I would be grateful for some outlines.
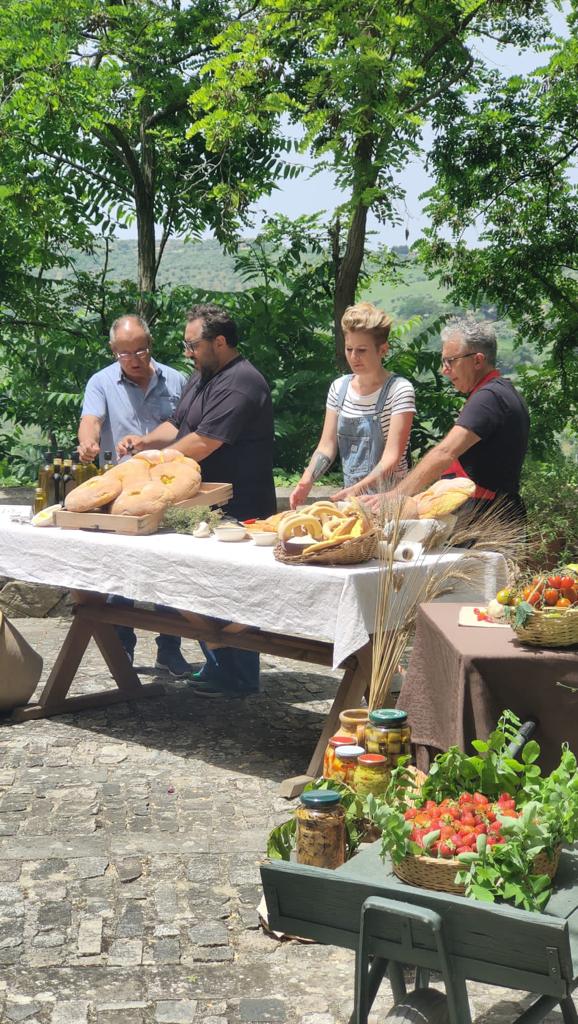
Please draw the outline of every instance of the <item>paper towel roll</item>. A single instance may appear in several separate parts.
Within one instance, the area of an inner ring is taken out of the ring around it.
[[[401,542],[394,551],[394,561],[410,562],[418,560],[424,554],[424,547],[421,543],[408,541],[406,542]]]

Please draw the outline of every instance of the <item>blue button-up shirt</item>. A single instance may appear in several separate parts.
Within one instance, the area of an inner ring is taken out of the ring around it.
[[[82,415],[97,416],[101,424],[101,443],[100,461],[102,465],[104,452],[112,451],[113,461],[117,461],[116,446],[122,437],[128,434],[144,435],[152,431],[163,422],[170,419],[174,413],[187,378],[180,372],[152,360],[153,374],[146,390],[126,377],[119,362],[114,363],[93,375],[88,381],[83,400]]]

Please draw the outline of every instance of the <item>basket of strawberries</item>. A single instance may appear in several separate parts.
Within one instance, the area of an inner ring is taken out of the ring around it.
[[[515,800],[506,791],[494,802],[480,792],[470,793],[462,792],[457,800],[446,798],[438,803],[428,799],[422,807],[409,807],[404,814],[405,820],[412,824],[409,841],[422,852],[408,854],[394,866],[394,873],[407,883],[422,887],[459,894],[466,894],[465,881],[456,881],[466,864],[493,847],[506,844],[508,831],[503,828],[504,818],[520,818],[523,812],[516,809]],[[536,875],[546,874],[551,880],[557,871],[561,846],[557,845],[550,857],[544,850],[534,857],[532,869]]]
[[[382,857],[390,857],[395,875],[411,885],[464,895],[487,901],[506,901],[524,909],[541,910],[549,898],[563,843],[573,843],[578,837],[578,774],[576,756],[563,744],[559,766],[548,776],[543,777],[537,761],[541,750],[535,740],[529,740],[516,758],[512,753],[512,744],[518,738],[521,722],[512,712],[505,711],[487,741],[474,740],[475,754],[468,756],[455,746],[437,756],[425,781],[419,785],[403,765],[393,771],[386,799],[380,809],[369,808],[382,829]]]

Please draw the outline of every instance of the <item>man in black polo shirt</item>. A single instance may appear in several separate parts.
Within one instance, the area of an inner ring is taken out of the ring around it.
[[[276,504],[273,476],[273,411],[270,391],[266,381],[256,368],[239,353],[236,324],[225,310],[211,303],[194,306],[188,313],[184,341],[186,356],[192,360],[195,371],[186,385],[174,415],[149,434],[141,437],[128,434],[118,445],[119,455],[154,448],[173,447],[201,463],[203,481],[230,482],[233,486],[233,499],[225,508],[226,513],[239,519],[264,518],[275,512]],[[194,676],[194,691],[203,696],[218,696],[224,693],[242,695],[259,690],[259,655],[226,647],[212,651],[201,643],[208,663]]]
[[[418,494],[442,477],[468,476],[476,485],[472,508],[477,514],[494,502],[498,502],[506,518],[525,520],[525,510],[519,491],[521,471],[527,448],[529,431],[529,414],[524,400],[509,380],[503,377],[495,367],[497,350],[495,330],[490,323],[457,318],[448,322],[442,333],[442,368],[457,391],[468,396],[454,426],[442,440],[424,456],[409,474],[395,489],[395,493],[410,495]],[[379,497],[368,500],[368,504],[378,505]]]

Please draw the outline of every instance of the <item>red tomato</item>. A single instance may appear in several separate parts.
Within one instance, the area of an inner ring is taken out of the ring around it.
[[[482,806],[488,806],[489,802],[488,798],[481,793],[477,792],[473,796],[473,801],[475,805]]]
[[[555,606],[558,599],[560,595],[558,589],[552,588],[547,588],[544,593],[544,600],[546,605],[551,606]]]
[[[488,826],[485,824],[479,823],[481,824],[476,824],[475,829],[475,834],[477,835],[482,834],[486,834],[488,830]]]
[[[561,589],[568,589],[574,587],[576,581],[572,577],[568,576],[562,576],[560,584]]]
[[[407,820],[411,820],[415,818],[417,814],[418,813],[416,808],[410,808],[404,812],[404,818]]]
[[[494,811],[490,810],[489,809],[486,813],[486,818],[489,823],[492,823],[496,821],[496,816]]]
[[[561,597],[556,603],[556,607],[563,608],[567,608],[572,606],[572,602],[566,597]]]
[[[496,837],[490,836],[487,841],[487,845],[490,846],[496,845],[499,841]]]
[[[567,598],[573,605],[578,599],[578,593],[574,587],[568,588],[562,588],[561,596]]]
[[[501,832],[501,822],[494,820],[489,826],[489,831],[495,834]]]
[[[443,825],[440,830],[440,840],[446,840],[451,838],[453,840],[454,833],[454,829],[452,825]]]
[[[462,826],[475,826],[476,824],[475,818],[473,814],[469,812],[463,812],[460,819]]]
[[[561,585],[561,575],[556,575],[548,578],[548,585],[553,588],[560,589]]]

